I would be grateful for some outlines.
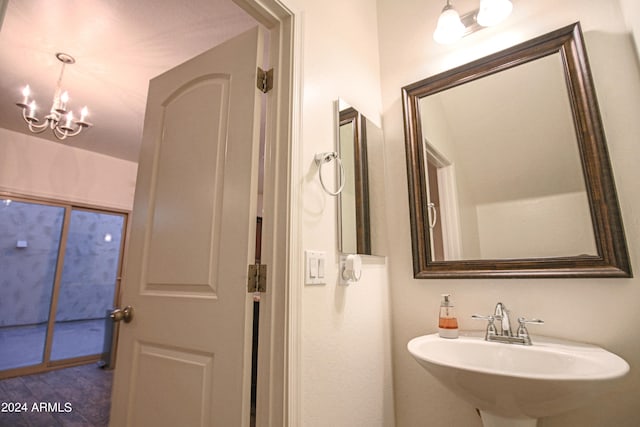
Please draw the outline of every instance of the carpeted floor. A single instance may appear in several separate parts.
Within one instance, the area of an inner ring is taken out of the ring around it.
[[[95,363],[40,374],[0,380],[0,427],[108,427],[113,371],[100,369]]]

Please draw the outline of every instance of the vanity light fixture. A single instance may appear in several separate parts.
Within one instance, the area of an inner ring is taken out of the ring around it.
[[[450,0],[448,0],[442,11],[438,21],[436,29],[433,35],[434,40],[438,43],[443,44],[450,44],[460,39],[464,35],[465,27],[460,18],[460,15],[452,5]]]
[[[62,64],[62,68],[57,83],[51,107],[48,115],[44,116],[44,123],[38,124],[40,121],[36,116],[36,101],[30,98],[31,92],[28,84],[22,91],[23,101],[17,104],[22,110],[22,115],[30,131],[37,134],[44,132],[48,127],[58,140],[63,140],[69,137],[76,136],[85,128],[93,125],[85,120],[88,114],[88,110],[86,106],[80,111],[80,120],[74,120],[73,112],[67,109],[67,104],[69,100],[68,92],[61,90],[61,83],[64,71],[66,65],[75,63],[75,59],[72,56],[65,53],[56,53],[56,57]]]
[[[451,4],[451,0],[447,0],[446,4],[442,11],[433,35],[435,42],[442,44],[450,44],[467,35],[486,27],[493,26],[505,20],[511,13],[513,6],[511,0],[480,0],[480,8],[460,16]]]
[[[493,26],[503,21],[510,15],[513,6],[511,0],[481,0],[479,9],[476,18],[478,24],[484,27]]]

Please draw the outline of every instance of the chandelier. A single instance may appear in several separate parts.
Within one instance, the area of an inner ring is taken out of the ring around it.
[[[68,92],[61,90],[61,83],[64,71],[66,65],[75,63],[75,59],[72,56],[65,53],[56,53],[56,57],[62,64],[62,68],[57,83],[51,108],[48,115],[44,116],[44,120],[41,124],[39,119],[35,116],[37,107],[35,100],[29,98],[31,93],[29,85],[25,86],[22,91],[23,101],[17,104],[22,110],[22,115],[24,120],[27,124],[29,129],[32,133],[40,134],[49,128],[58,140],[63,140],[69,137],[76,136],[85,128],[93,125],[85,120],[88,114],[88,110],[86,106],[80,111],[80,120],[74,120],[73,112],[67,109],[67,104],[69,100]]]

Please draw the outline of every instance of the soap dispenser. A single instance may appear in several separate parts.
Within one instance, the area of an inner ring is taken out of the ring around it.
[[[439,315],[439,336],[443,338],[458,338],[458,323],[454,307],[450,299],[450,294],[442,294],[443,299],[440,306]]]

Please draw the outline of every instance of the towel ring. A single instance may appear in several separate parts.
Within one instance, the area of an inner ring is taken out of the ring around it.
[[[335,196],[339,195],[342,191],[344,187],[345,183],[345,173],[343,165],[341,160],[337,152],[326,152],[324,153],[316,153],[314,158],[315,162],[318,167],[318,172],[320,180],[321,185],[325,192],[330,195]],[[340,185],[338,189],[334,192],[328,189],[325,184],[323,180],[322,173],[322,165],[331,161],[335,160],[337,164],[340,169]]]
[[[428,203],[427,204],[428,209],[429,227],[430,229],[434,229],[437,223],[437,212],[435,204],[436,203],[430,202]]]

